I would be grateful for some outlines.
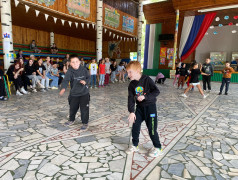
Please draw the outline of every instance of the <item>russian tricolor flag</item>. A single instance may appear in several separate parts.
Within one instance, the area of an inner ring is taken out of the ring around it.
[[[210,26],[216,15],[216,13],[210,13],[205,15],[189,16],[184,18],[184,20],[181,37],[179,51],[179,56],[181,60],[182,61],[189,57],[189,56],[196,48],[199,44],[202,39]]]

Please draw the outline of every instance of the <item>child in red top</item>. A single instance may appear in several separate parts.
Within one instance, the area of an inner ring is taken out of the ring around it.
[[[105,61],[103,58],[102,61],[100,65],[99,66],[99,72],[100,78],[99,83],[99,87],[102,87],[100,86],[104,87],[105,73]]]

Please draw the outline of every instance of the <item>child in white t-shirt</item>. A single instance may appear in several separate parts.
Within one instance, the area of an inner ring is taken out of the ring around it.
[[[89,66],[89,70],[91,77],[91,89],[93,86],[94,83],[94,87],[97,88],[96,83],[97,72],[98,66],[95,59],[92,59],[92,61],[90,65]]]

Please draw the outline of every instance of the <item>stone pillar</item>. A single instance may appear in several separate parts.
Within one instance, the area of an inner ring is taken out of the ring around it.
[[[53,46],[54,40],[54,32],[50,32],[50,46]]]
[[[102,50],[103,34],[103,23],[102,25],[103,21],[103,0],[97,0],[97,38],[96,49],[97,55],[96,53],[97,57],[97,63],[102,57]]]
[[[138,39],[137,50],[137,59],[140,63],[141,61],[141,49],[142,33],[142,12],[143,14],[142,10],[143,10],[142,0],[139,1],[138,14],[138,36],[137,41]]]
[[[0,0],[1,19],[2,35],[3,52],[4,56],[4,70],[6,71],[12,63],[9,63],[14,61],[13,48],[13,44],[12,29],[12,25],[11,6],[11,0]]]

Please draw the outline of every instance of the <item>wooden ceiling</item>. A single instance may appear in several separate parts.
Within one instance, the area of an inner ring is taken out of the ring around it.
[[[218,7],[231,5],[238,4],[238,0],[185,0],[166,0],[168,1],[161,2],[145,5],[143,7],[145,18],[148,24],[162,23],[170,21],[175,21],[175,16],[176,16],[175,12],[177,8],[178,9],[180,10],[180,17],[195,15],[201,14],[203,13],[198,13],[198,11],[196,10],[202,9]],[[238,12],[237,9],[232,9],[234,10],[228,9],[230,10],[226,10],[218,11],[218,14],[221,13],[228,15],[234,13]]]
[[[78,25],[78,29],[73,22],[71,28],[68,23],[69,22],[65,22],[63,27],[61,20],[59,19],[58,19],[56,23],[54,23],[52,16],[56,16],[55,15],[48,11],[46,13],[46,11],[42,9],[37,9],[41,12],[37,18],[34,10],[38,8],[30,8],[28,12],[26,14],[25,6],[20,3],[16,8],[15,5],[14,0],[12,0],[11,4],[12,6],[12,21],[13,25],[36,29],[49,32],[56,32],[54,33],[70,36],[89,40],[96,41],[96,30],[92,27],[91,23],[89,29],[88,29],[85,23],[84,30],[82,27],[79,20],[76,21],[80,23]],[[103,41],[109,41],[116,40],[116,38],[113,39],[112,34],[110,37],[109,35],[109,31],[107,31],[107,32],[103,34]],[[131,37],[116,31],[110,30],[111,32],[116,34],[117,35],[129,38]],[[63,16],[57,15],[57,17],[60,18],[71,21],[75,21],[72,19],[70,19]],[[47,22],[43,13],[45,13],[49,15]]]

